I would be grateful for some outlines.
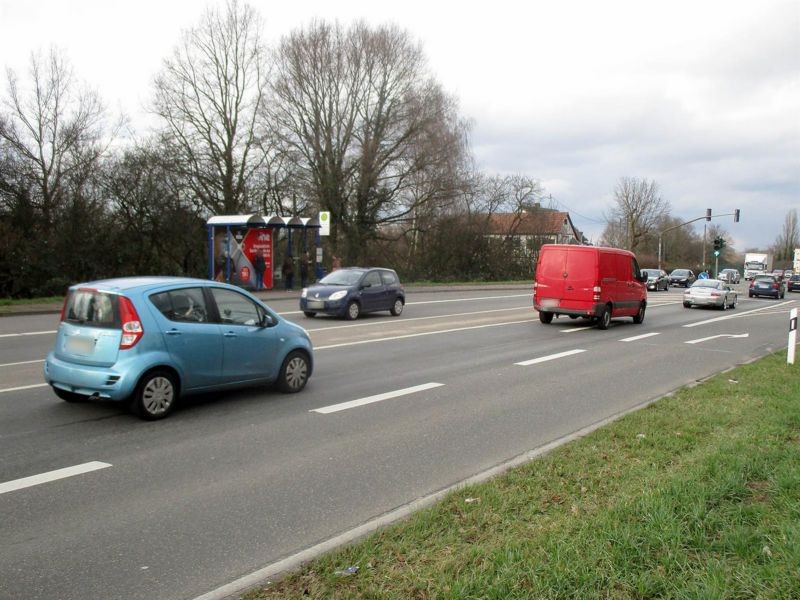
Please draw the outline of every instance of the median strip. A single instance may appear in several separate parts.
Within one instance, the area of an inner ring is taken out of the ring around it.
[[[308,412],[314,412],[322,414],[328,414],[345,410],[407,395],[443,386],[444,384],[432,382],[395,391],[376,395],[342,403],[311,410]]]

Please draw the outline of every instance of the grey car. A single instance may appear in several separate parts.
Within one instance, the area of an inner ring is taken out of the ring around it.
[[[723,269],[720,273],[718,279],[725,281],[731,284],[736,284],[740,283],[741,277],[740,272],[736,269],[729,268],[727,269]]]
[[[701,279],[694,282],[684,293],[683,306],[687,308],[698,307],[712,307],[724,310],[731,308],[736,308],[738,301],[738,294],[725,282],[718,279]]]

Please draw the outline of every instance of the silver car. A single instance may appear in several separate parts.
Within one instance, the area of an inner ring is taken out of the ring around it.
[[[687,308],[698,306],[714,307],[723,310],[736,307],[738,302],[738,297],[737,292],[730,287],[726,282],[716,279],[701,279],[694,282],[684,293],[683,306]]]
[[[741,276],[737,269],[728,268],[721,271],[718,277],[720,280],[725,281],[732,284],[736,284],[740,283]]]

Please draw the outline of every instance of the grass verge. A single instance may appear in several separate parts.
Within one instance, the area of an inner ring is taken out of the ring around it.
[[[800,587],[800,365],[787,366],[784,353],[778,353],[681,391],[491,481],[451,493],[444,501],[361,541],[313,561],[300,570],[245,596],[247,600],[286,598],[464,599],[593,598],[798,598]],[[350,567],[359,568],[354,575],[335,574]]]
[[[34,304],[40,304],[63,303],[65,297],[61,296],[54,296],[52,297],[46,297],[26,299],[22,299],[0,298],[0,307],[9,306],[26,306]]]

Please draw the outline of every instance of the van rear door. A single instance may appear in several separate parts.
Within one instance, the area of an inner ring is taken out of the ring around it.
[[[588,310],[592,307],[593,299],[593,290],[597,283],[597,252],[595,248],[579,246],[571,246],[567,248],[565,265],[563,275],[563,287],[561,307],[567,309]]]
[[[567,257],[566,248],[560,247],[545,247],[541,249],[536,271],[536,299],[543,308],[549,308],[558,307],[564,291],[564,275]]]

